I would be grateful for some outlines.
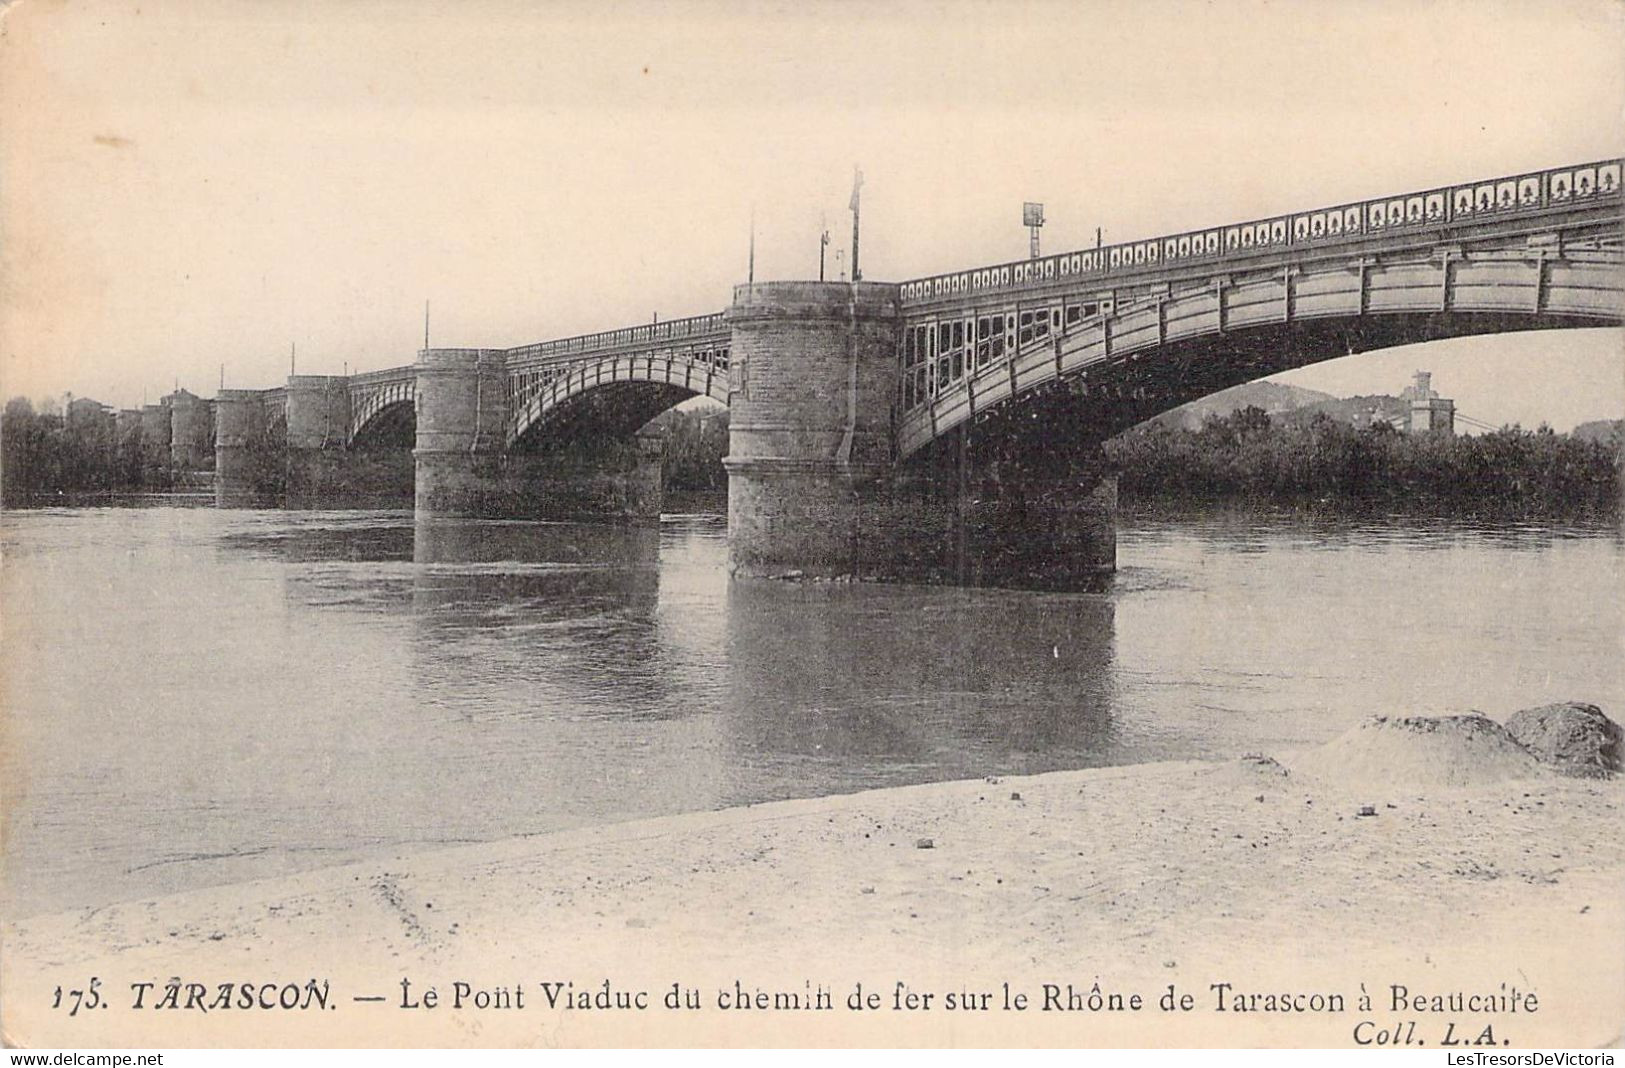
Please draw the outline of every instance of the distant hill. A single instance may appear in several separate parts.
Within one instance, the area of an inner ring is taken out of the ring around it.
[[[1569,436],[1577,440],[1596,441],[1618,445],[1625,436],[1625,420],[1596,420],[1579,424],[1572,429]]]
[[[1268,381],[1256,381],[1221,391],[1158,415],[1143,425],[1190,429],[1198,429],[1209,416],[1224,417],[1249,406],[1258,407],[1274,418],[1310,406],[1328,403],[1341,403],[1338,399],[1326,393]]]

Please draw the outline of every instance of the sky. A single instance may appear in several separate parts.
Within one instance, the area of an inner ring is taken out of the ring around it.
[[[184,388],[263,388],[283,382],[294,346],[300,373],[337,373],[409,364],[423,341],[425,299],[434,345],[497,347],[723,308],[745,274],[754,215],[757,279],[817,277],[820,228],[844,251],[853,166],[863,167],[863,276],[891,281],[1024,256],[1023,200],[1046,203],[1046,251],[1138,237],[1625,153],[1625,5],[1613,0],[1402,0],[1032,3],[546,3],[344,0],[18,0],[0,25],[0,394],[88,396],[122,407]],[[1349,358],[1281,377],[1335,394],[1398,392],[1420,367],[1475,420],[1568,428],[1581,420],[1625,416],[1625,351],[1619,329],[1466,338]]]

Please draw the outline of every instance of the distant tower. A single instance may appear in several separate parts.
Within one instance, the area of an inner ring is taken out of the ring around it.
[[[1454,434],[1454,400],[1441,397],[1431,388],[1431,373],[1426,371],[1416,371],[1412,385],[1404,390],[1402,397],[1409,401],[1409,431],[1414,434],[1427,433]]]

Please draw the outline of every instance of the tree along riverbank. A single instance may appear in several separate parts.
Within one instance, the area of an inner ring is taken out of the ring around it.
[[[1402,433],[1385,425],[1358,429],[1321,416],[1300,425],[1279,425],[1258,408],[1246,408],[1225,417],[1211,417],[1193,431],[1144,424],[1106,443],[1107,460],[1119,474],[1119,493],[1124,502],[1238,502],[1318,508],[1398,511],[1448,516],[1588,522],[1618,519],[1621,500],[1621,448],[1617,433],[1611,441],[1587,440],[1542,429],[1527,431],[1515,426],[1473,437]]]
[[[145,470],[138,443],[118,444],[107,434],[87,432],[84,427],[70,426],[59,410],[36,411],[26,398],[11,398],[0,415],[0,503],[14,507],[61,494],[171,488],[175,479],[169,471]]]
[[[1474,437],[1406,434],[1385,425],[1359,429],[1321,415],[1305,421],[1278,423],[1255,406],[1221,417],[1209,417],[1199,429],[1183,429],[1147,423],[1105,442],[1108,466],[1119,475],[1119,496],[1124,507],[1205,504],[1305,508],[1321,511],[1396,512],[1451,517],[1592,523],[1617,521],[1620,515],[1622,450],[1617,425],[1611,438],[1584,437],[1511,427]],[[667,487],[678,490],[714,491],[727,487],[721,460],[727,445],[727,412],[674,412],[667,422]]]
[[[1124,506],[1202,503],[1232,503],[1337,510],[1412,512],[1437,516],[1596,523],[1619,520],[1623,447],[1617,425],[1611,437],[1580,436],[1511,427],[1478,436],[1408,435],[1382,424],[1358,429],[1321,415],[1304,422],[1277,422],[1256,406],[1207,420],[1195,430],[1146,423],[1106,442],[1105,449]],[[176,478],[173,472],[143,466],[138,452],[80,439],[65,426],[62,417],[13,400],[0,420],[0,486],[7,506],[73,492],[168,488]],[[669,491],[715,493],[726,489],[727,411],[672,410],[656,420],[666,436],[664,480]]]

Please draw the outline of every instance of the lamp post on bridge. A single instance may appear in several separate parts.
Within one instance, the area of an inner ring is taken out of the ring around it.
[[[853,188],[849,204],[853,217],[851,262],[851,280],[854,284],[862,279],[859,263],[859,249],[861,188],[863,184],[862,171],[854,165]]]

